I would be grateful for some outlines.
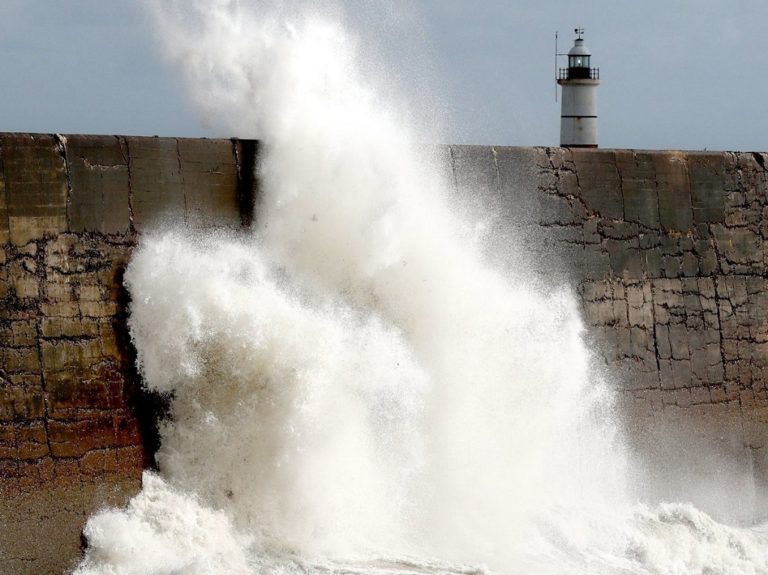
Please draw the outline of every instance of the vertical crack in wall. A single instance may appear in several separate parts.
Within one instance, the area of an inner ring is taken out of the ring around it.
[[[613,165],[616,170],[617,175],[619,183],[619,194],[621,198],[622,215],[622,219],[625,223],[629,221],[626,214],[626,201],[624,193],[624,180],[623,176],[622,171],[619,167],[618,157],[615,151],[613,154]],[[632,159],[635,160],[635,155],[633,151]]]
[[[657,378],[660,393],[662,388],[660,361],[657,326],[655,292],[654,279],[648,279],[650,295],[651,316],[654,352],[655,357]]]
[[[715,283],[715,295],[718,306],[718,321],[720,324],[720,328],[722,331],[722,322],[719,313],[719,294],[717,288],[717,280],[725,275],[722,266],[723,261],[725,257],[721,250],[713,229],[713,224],[707,224],[707,228],[709,237],[710,245],[714,252],[717,263],[716,270],[713,271],[711,275]]]
[[[134,221],[134,197],[132,183],[132,174],[133,168],[131,158],[129,140],[125,137],[118,137],[121,153],[126,164],[127,170],[128,199],[129,221],[129,230],[132,234],[136,232]]]
[[[656,203],[655,201],[657,219],[660,233],[664,233],[665,230],[662,218],[661,201],[661,196],[659,188],[659,182],[658,175],[656,167],[656,163],[652,160],[653,174],[654,189],[656,197]]]
[[[746,431],[744,425],[745,411],[742,396],[742,391],[740,382],[737,382],[737,392],[739,411],[740,415],[739,419],[739,423],[742,436],[741,439],[743,444],[747,444],[746,438],[747,440]],[[721,276],[724,287],[724,291],[726,294],[726,299],[730,307],[735,321],[737,308],[739,307],[734,304],[735,294],[731,292],[731,288],[725,276]],[[741,363],[741,354],[737,352],[737,364]],[[741,335],[737,333],[736,335],[737,341],[742,341]],[[722,323],[721,325],[721,339],[722,337]],[[718,298],[720,292],[716,291]],[[752,382],[750,380],[750,386],[752,386]]]
[[[729,263],[725,252],[720,250],[720,247],[716,237],[712,233],[713,243],[718,263],[718,284],[722,281],[726,295],[726,299],[730,307],[735,320],[736,307],[733,303],[734,299],[727,281],[727,276],[723,264]],[[743,174],[740,165],[740,154],[736,153],[734,162],[735,174],[736,191],[744,196],[744,205],[740,207],[746,207],[746,189]],[[742,435],[742,443],[746,443],[746,432],[744,426],[745,411],[742,396],[741,383],[737,377],[736,388],[740,416],[739,423]],[[724,350],[723,325],[720,312],[721,306],[721,300],[719,286],[716,285],[716,296],[718,299],[718,320],[720,324],[721,354],[724,358]],[[727,385],[726,365],[723,360],[724,382]],[[741,361],[737,343],[737,350],[736,359],[737,365]],[[737,341],[741,339],[737,332]],[[726,219],[726,228],[728,227]]]
[[[72,192],[73,192],[69,162],[67,156],[66,137],[59,134],[54,134],[54,140],[56,149],[62,160],[67,187],[66,202],[66,214],[67,230],[70,231],[69,229],[71,218],[71,212]]]
[[[44,336],[42,332],[42,324],[44,319],[40,300],[43,296],[39,294],[36,309],[35,327],[37,356],[39,364],[41,388],[43,401],[43,425],[49,457],[53,460],[54,456],[52,447],[51,436],[49,428],[50,410],[49,386],[47,381],[44,357],[42,345],[44,340]],[[45,266],[45,251],[38,243],[35,255],[38,276],[42,285],[48,285],[47,269]]]
[[[179,143],[179,138],[174,138],[176,154],[177,166],[183,201],[183,220],[185,224],[189,224],[190,218],[186,189],[184,181],[184,175],[182,171],[182,162]]]
[[[719,285],[718,287],[719,277],[713,277],[713,282],[715,297],[715,302],[717,313],[718,327],[720,354],[720,358],[723,371],[723,379],[722,383],[723,387],[723,391],[727,399],[726,363],[725,354],[725,343],[723,335],[723,325],[721,309],[721,302],[719,294]]]
[[[496,183],[496,190],[500,195],[502,191],[502,185],[500,171],[498,163],[498,153],[495,147],[491,147],[491,151],[493,160],[494,171],[494,175]]]

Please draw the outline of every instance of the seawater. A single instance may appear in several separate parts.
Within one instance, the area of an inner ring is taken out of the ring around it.
[[[145,472],[142,491],[123,509],[102,510],[87,522],[87,553],[75,574],[500,573],[590,574],[595,573],[768,573],[768,537],[760,530],[724,526],[688,504],[638,505],[609,385],[593,369],[575,299],[566,288],[537,289],[524,268],[503,272],[486,262],[476,227],[452,209],[438,157],[432,157],[360,60],[359,45],[338,22],[307,11],[223,1],[150,4],[167,55],[182,68],[192,99],[209,119],[232,131],[245,124],[263,141],[257,223],[248,235],[161,228],[143,237],[124,278],[132,296],[130,327],[146,387],[171,397],[171,417],[163,423],[157,472]]]

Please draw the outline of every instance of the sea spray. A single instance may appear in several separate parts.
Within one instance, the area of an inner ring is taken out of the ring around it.
[[[105,573],[414,572],[465,571],[482,567],[509,573],[611,573],[764,572],[763,535],[724,528],[688,506],[648,509],[631,505],[625,483],[625,463],[609,390],[591,370],[575,299],[565,290],[535,291],[524,269],[504,274],[486,263],[472,225],[452,211],[437,157],[424,148],[359,63],[358,46],[335,21],[264,4],[252,10],[234,1],[152,4],[167,53],[181,66],[193,98],[208,118],[231,130],[245,124],[264,143],[259,165],[260,193],[256,225],[248,236],[161,229],[143,237],[125,276],[132,297],[130,327],[145,385],[171,396],[171,418],[163,425],[158,474],[145,475],[145,488],[125,510],[109,510],[92,517],[86,529],[89,546],[78,574]]]

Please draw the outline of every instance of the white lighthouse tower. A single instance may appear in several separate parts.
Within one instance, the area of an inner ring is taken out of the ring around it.
[[[576,37],[574,45],[568,53],[568,67],[559,69],[557,82],[562,88],[561,122],[560,145],[566,147],[578,147],[597,148],[597,87],[599,83],[599,69],[591,67],[591,53],[584,43],[583,37],[584,31],[582,27],[574,30]]]

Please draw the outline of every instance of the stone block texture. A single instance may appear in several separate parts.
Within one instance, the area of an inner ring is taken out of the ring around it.
[[[747,519],[768,509],[762,495],[768,485],[768,267],[768,174],[765,154],[749,153],[447,146],[436,150],[458,210],[475,223],[491,261],[513,275],[529,270],[526,280],[542,289],[568,285],[582,306],[587,342],[598,357],[600,374],[616,387],[627,442],[640,464],[655,472],[646,483],[649,496],[702,502],[714,484],[732,486],[733,496],[707,509],[715,513],[730,511]],[[257,142],[140,137],[0,134],[0,539],[0,573],[62,573],[80,554],[80,531],[93,509],[122,502],[139,488],[142,470],[153,463],[155,404],[142,391],[127,330],[128,297],[121,279],[139,235],[169,223],[239,229],[255,220]]]
[[[121,280],[139,233],[168,221],[235,229],[241,227],[241,198],[254,190],[243,190],[236,149],[242,143],[224,140],[21,134],[0,134],[0,526],[0,573],[63,573],[80,554],[80,532],[88,515],[103,505],[120,504],[139,488],[142,470],[152,465],[155,445],[153,400],[142,391],[126,326],[128,299]]]
[[[768,233],[768,173],[765,153],[741,153],[530,148],[523,159],[518,149],[453,146],[456,182],[473,181],[489,212],[499,205],[505,206],[505,218],[519,225],[516,231],[507,233],[533,254],[528,265],[543,285],[568,284],[580,301],[589,343],[618,393],[628,445],[657,476],[648,481],[650,496],[695,501],[717,515],[747,520],[767,516],[768,504],[765,500],[768,464],[768,256],[764,242]],[[731,497],[707,503],[706,491],[732,484]],[[468,178],[460,171],[496,171],[497,179]],[[512,154],[517,157],[513,171],[498,161]],[[523,182],[508,179],[514,171],[530,174]],[[491,242],[490,255],[504,251],[504,247]]]

